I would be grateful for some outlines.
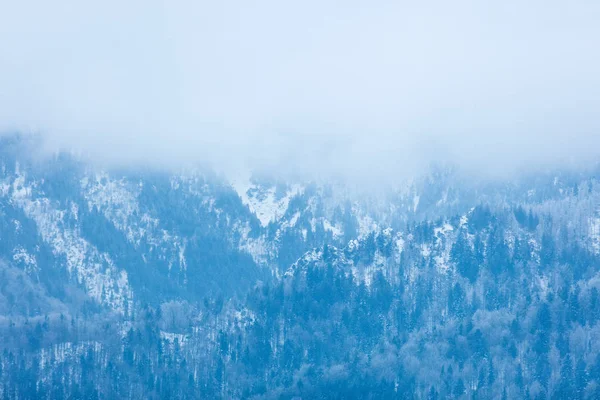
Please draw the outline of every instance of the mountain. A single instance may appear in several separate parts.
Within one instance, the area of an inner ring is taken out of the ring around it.
[[[139,168],[103,168],[69,152],[40,156],[36,139],[10,135],[0,138],[0,381],[0,398],[582,398],[600,398],[600,303],[600,169],[538,172],[503,180],[475,179],[454,168],[434,166],[416,178],[379,190],[357,188],[342,182],[310,182],[258,174],[231,179],[204,168],[170,171]]]

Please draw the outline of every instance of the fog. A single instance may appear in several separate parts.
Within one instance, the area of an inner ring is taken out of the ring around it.
[[[261,0],[253,2],[131,1],[22,1],[0,5],[0,131],[40,134],[48,149],[76,150],[98,161],[119,165],[140,164],[175,167],[206,161],[223,172],[258,168],[317,176],[341,176],[383,181],[415,172],[432,162],[451,162],[467,169],[493,175],[511,173],[518,169],[593,163],[600,154],[600,2],[590,0],[477,2],[473,1],[316,1],[288,2]]]

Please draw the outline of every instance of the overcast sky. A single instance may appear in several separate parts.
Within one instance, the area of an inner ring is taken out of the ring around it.
[[[600,2],[596,0],[412,1],[177,1],[40,1],[20,0],[0,4],[0,131],[39,132],[51,147],[77,149],[102,161],[176,166],[206,160],[220,169],[267,167],[312,173],[388,177],[412,171],[431,161],[451,161],[475,170],[509,171],[524,165],[537,167],[567,161],[591,162],[600,152]]]

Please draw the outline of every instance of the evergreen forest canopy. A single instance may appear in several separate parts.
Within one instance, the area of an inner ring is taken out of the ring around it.
[[[178,175],[130,170],[104,171],[64,153],[40,162],[27,156],[28,142],[14,137],[0,140],[0,399],[216,398],[265,399],[319,398],[512,399],[600,399],[600,171],[580,172],[556,171],[501,183],[469,182],[450,169],[435,169],[407,187],[374,197],[357,197],[332,186],[254,178],[244,190],[205,170]]]

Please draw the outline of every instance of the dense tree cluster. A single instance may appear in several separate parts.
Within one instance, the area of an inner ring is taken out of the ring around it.
[[[577,242],[560,241],[551,231],[552,220],[536,217],[539,227],[523,226],[512,211],[477,212],[473,223],[420,223],[407,227],[401,249],[393,231],[378,232],[341,250],[327,245],[299,259],[280,280],[255,286],[242,301],[206,298],[202,303],[175,302],[137,308],[127,323],[105,317],[72,318],[23,319],[4,328],[3,337],[22,337],[21,341],[4,347],[0,364],[3,398],[43,397],[108,398],[119,396],[134,398],[192,398],[196,397],[269,398],[467,398],[591,399],[600,396],[600,348],[595,337],[600,334],[600,314],[598,272],[600,260]]]
[[[261,221],[230,185],[208,173],[175,176],[149,171],[97,175],[71,157],[60,154],[40,165],[17,156],[20,141],[0,137],[0,399],[227,398],[282,399],[302,398],[497,399],[600,399],[600,186],[595,176],[571,174],[526,177],[508,184],[486,183],[468,185],[449,170],[436,170],[405,190],[351,201],[328,186],[309,184],[289,199],[286,184],[266,181],[245,193],[276,208],[287,198],[278,220]],[[132,297],[117,299],[115,276],[126,281]]]

